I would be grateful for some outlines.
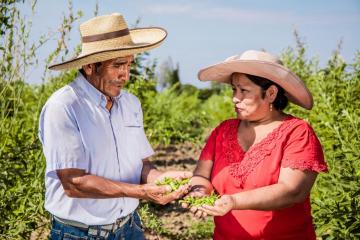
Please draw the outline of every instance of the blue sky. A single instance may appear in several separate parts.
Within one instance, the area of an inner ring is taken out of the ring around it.
[[[150,52],[151,59],[156,58],[160,65],[170,57],[175,64],[179,63],[181,81],[201,87],[209,86],[197,80],[197,73],[202,67],[219,62],[232,55],[237,54],[249,49],[265,49],[273,53],[278,54],[287,47],[296,45],[293,34],[295,28],[308,45],[308,57],[318,56],[321,64],[326,62],[341,39],[343,43],[341,53],[346,61],[352,61],[355,51],[360,50],[360,0],[319,0],[315,1],[305,0],[300,1],[292,0],[239,0],[235,1],[183,0],[173,1],[159,0],[155,1],[145,0],[99,0],[99,15],[117,12],[123,14],[129,25],[134,24],[137,19],[141,19],[139,27],[154,26],[164,27],[168,32],[168,37],[161,47]],[[67,11],[67,1],[46,0],[38,0],[36,12],[33,18],[31,37],[35,42],[40,35],[51,31],[55,31],[61,22],[62,15]],[[83,1],[73,0],[73,7],[74,11],[82,10],[84,14],[82,18],[75,23],[69,44],[71,50],[80,41],[78,28],[80,23],[92,17],[94,12],[95,0],[89,0]],[[28,82],[40,83],[44,65],[40,63],[38,69],[34,69],[28,78]],[[41,62],[55,46],[57,38],[53,38],[38,54]],[[29,5],[23,4],[21,10],[29,16]]]

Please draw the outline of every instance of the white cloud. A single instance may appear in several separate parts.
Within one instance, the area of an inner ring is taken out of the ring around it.
[[[231,8],[227,8],[221,7],[223,8],[212,8],[204,9],[200,11],[198,16],[202,18],[206,18],[223,20],[241,22],[264,23],[276,23],[284,21],[284,19],[292,18],[292,14],[287,12],[265,11],[251,10],[245,9]]]
[[[352,13],[350,13],[346,15],[340,14],[318,14],[306,15],[296,16],[295,20],[298,22],[305,24],[314,24],[321,25],[325,24],[328,25],[337,23],[338,24],[347,24],[360,23],[360,14]]]
[[[224,21],[229,21],[239,23],[268,24],[282,24],[286,23],[295,24],[317,24],[315,25],[342,23],[344,24],[360,22],[360,14],[356,13],[351,13],[347,15],[337,14],[328,14],[324,13],[320,14],[305,14],[297,13],[294,11],[259,10],[253,9],[246,9],[226,7],[217,7],[200,4],[196,2],[192,4],[157,4],[149,6],[149,5],[144,8],[144,12],[154,14],[165,14],[170,15],[174,14],[179,15],[183,14],[190,15],[195,18]]]
[[[147,6],[145,9],[146,12],[156,14],[179,14],[188,13],[192,11],[192,6],[190,5],[171,4],[170,4],[157,4],[159,5],[155,5]]]
[[[285,11],[277,11],[271,10],[267,11],[232,8],[205,8],[197,15],[202,18],[223,20],[228,21],[243,22],[247,23],[272,24],[294,23],[305,24],[314,24],[318,25],[323,24],[327,24],[342,23],[344,24],[360,22],[360,14],[352,13],[347,15],[333,14],[301,14],[293,12]]]

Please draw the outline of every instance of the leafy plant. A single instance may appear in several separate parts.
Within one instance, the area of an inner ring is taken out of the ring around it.
[[[180,240],[181,239],[212,239],[213,234],[214,230],[214,225],[212,219],[213,218],[208,218],[203,221],[192,221],[190,222],[190,226],[187,230],[186,228],[185,232]]]
[[[155,184],[159,186],[164,186],[166,185],[171,187],[171,192],[175,191],[180,188],[180,187],[189,183],[190,179],[191,178],[182,179],[178,179],[167,177],[166,177],[160,181],[156,181]]]
[[[305,119],[311,123],[321,141],[327,162],[329,166],[329,173],[319,175],[318,180],[312,192],[312,205],[314,221],[316,227],[317,235],[322,239],[358,239],[360,235],[360,138],[359,130],[360,126],[360,101],[358,97],[360,93],[360,53],[356,52],[354,64],[348,64],[342,59],[340,54],[341,44],[334,53],[325,68],[319,69],[316,59],[309,61],[304,58],[306,50],[301,40],[297,40],[297,50],[288,48],[283,55],[284,63],[296,72],[296,74],[302,77],[313,94],[315,105],[311,111],[306,111],[292,105],[287,110],[288,112]]]
[[[208,196],[200,197],[196,197],[190,196],[185,198],[181,200],[178,201],[181,203],[185,203],[189,205],[189,207],[195,207],[204,205],[208,205],[213,206],[216,200],[219,199],[219,195],[218,195],[214,192],[213,192]]]
[[[169,232],[168,230],[164,228],[163,223],[154,213],[152,213],[147,203],[143,204],[142,204],[138,211],[144,226],[146,230],[147,230],[150,232],[159,234],[159,235],[168,233]]]
[[[179,94],[176,89],[176,84],[172,88],[164,90],[165,91],[156,94],[156,97],[147,98],[143,104],[144,118],[144,125],[148,137],[153,144],[165,144],[165,145],[173,143],[189,141],[198,141],[202,135],[203,129],[207,121],[205,113],[197,111],[199,110],[201,104],[198,99],[196,94],[188,95],[185,91]]]

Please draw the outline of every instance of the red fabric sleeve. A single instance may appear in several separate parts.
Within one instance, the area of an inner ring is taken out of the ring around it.
[[[216,139],[218,135],[219,130],[217,126],[211,133],[206,142],[205,146],[204,146],[200,155],[199,160],[210,160],[214,161],[215,157]]]
[[[289,167],[293,169],[308,170],[318,172],[324,172],[328,171],[326,161],[325,163],[322,147],[314,131],[309,124],[305,122],[297,126],[291,132],[288,137],[287,143],[284,149],[284,153],[282,163],[282,167]]]

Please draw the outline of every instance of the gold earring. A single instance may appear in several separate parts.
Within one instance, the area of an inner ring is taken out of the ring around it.
[[[270,112],[274,111],[273,110],[273,105],[274,104],[270,103]]]

